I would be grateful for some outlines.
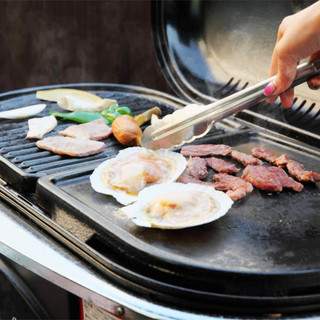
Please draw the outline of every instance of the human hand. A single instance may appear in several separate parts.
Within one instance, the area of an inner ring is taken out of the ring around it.
[[[271,62],[269,75],[272,76],[276,75],[275,79],[266,86],[264,93],[267,96],[274,96],[268,99],[270,103],[274,102],[280,94],[281,101],[284,108],[288,108],[293,104],[294,89],[290,87],[296,75],[297,66],[301,59],[309,57],[312,59],[320,55],[320,1],[317,1],[316,3],[295,14],[285,17],[279,27],[277,38],[272,57]],[[315,76],[307,82],[311,89],[320,89],[320,77]]]

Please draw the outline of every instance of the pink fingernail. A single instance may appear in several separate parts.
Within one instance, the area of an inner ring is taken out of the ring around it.
[[[271,82],[265,87],[264,91],[264,95],[267,96],[268,96],[272,95],[275,90],[275,86],[273,82]]]

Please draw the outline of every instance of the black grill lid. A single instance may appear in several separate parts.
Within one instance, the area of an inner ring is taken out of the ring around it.
[[[246,87],[254,84],[267,78],[273,47],[276,39],[278,27],[284,17],[302,9],[316,1],[168,1],[159,0],[151,2],[152,22],[152,30],[158,59],[162,70],[167,80],[178,95],[186,100],[200,102],[205,104],[216,99],[220,99]],[[266,102],[250,108],[251,112],[281,121],[316,134],[320,134],[320,102],[319,93],[309,89],[305,83],[295,88],[296,99],[292,108],[284,110],[280,108],[278,101],[271,106]],[[245,110],[236,116],[247,119],[249,114]],[[255,117],[251,117],[249,121],[257,121]]]

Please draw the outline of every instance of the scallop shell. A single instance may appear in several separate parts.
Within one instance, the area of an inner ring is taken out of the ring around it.
[[[115,163],[119,160],[134,154],[138,153],[151,154],[155,155],[157,159],[161,158],[164,159],[168,159],[174,164],[170,168],[169,173],[167,177],[161,177],[161,183],[166,183],[175,181],[178,177],[182,174],[186,167],[186,160],[180,153],[174,152],[167,150],[161,149],[155,151],[140,147],[132,147],[121,150],[115,158],[109,159],[100,164],[93,172],[90,178],[91,185],[95,191],[105,194],[113,196],[119,203],[126,205],[131,203],[137,200],[138,194],[131,194],[125,191],[114,187],[103,179],[104,173]],[[157,182],[153,184],[159,184],[160,182]]]
[[[126,214],[136,225],[144,227],[166,229],[179,229],[191,227],[208,223],[218,219],[227,213],[233,203],[229,196],[224,193],[225,192],[215,190],[212,186],[208,186],[191,183],[187,184],[177,183],[165,183],[167,184],[155,185],[143,189],[139,194],[138,199],[135,203],[119,209]],[[215,203],[216,207],[202,215],[198,216],[193,222],[191,216],[188,221],[181,223],[173,223],[169,222],[165,219],[152,217],[147,213],[147,209],[153,202],[157,198],[161,195],[163,196],[175,193],[176,192],[181,192],[185,193],[187,198],[190,192],[195,192],[203,194],[205,199],[209,198]]]

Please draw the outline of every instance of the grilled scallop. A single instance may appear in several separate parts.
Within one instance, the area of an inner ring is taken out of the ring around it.
[[[223,192],[215,190],[212,186],[208,186],[190,183],[189,184],[175,183],[166,183],[168,184],[154,185],[146,188],[139,193],[138,200],[133,204],[126,206],[121,209],[133,222],[139,226],[164,229],[179,229],[191,227],[208,223],[213,221],[225,215],[234,202]]]
[[[160,150],[154,151],[139,147],[132,147],[123,150],[114,158],[105,161],[95,169],[90,178],[91,184],[94,190],[101,193],[111,195],[120,203],[126,205],[137,200],[138,195],[141,190],[150,185],[172,182],[176,180],[186,168],[186,160],[181,154],[165,150]]]

